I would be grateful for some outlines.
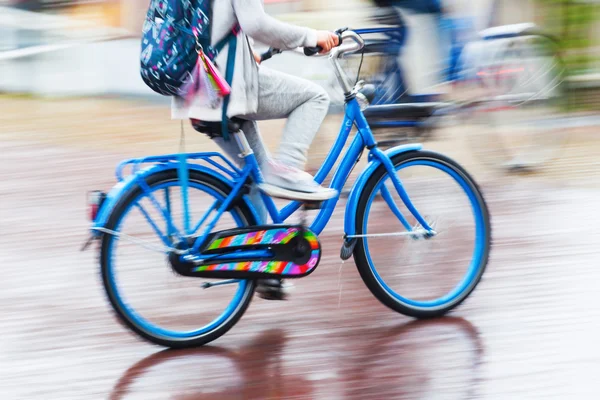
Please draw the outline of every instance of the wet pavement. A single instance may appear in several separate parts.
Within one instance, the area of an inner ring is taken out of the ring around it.
[[[0,98],[0,176],[0,260],[4,271],[0,284],[0,318],[3,336],[0,346],[0,399],[558,399],[596,399],[600,390],[597,374],[600,368],[600,305],[597,285],[600,280],[600,207],[600,168],[596,160],[600,143],[590,131],[577,131],[559,160],[536,174],[506,175],[479,162],[455,126],[426,147],[441,150],[463,163],[478,179],[491,209],[494,241],[489,267],[475,293],[449,317],[421,322],[397,314],[380,304],[363,285],[352,260],[342,264],[338,258],[342,231],[341,206],[323,235],[324,258],[315,274],[298,281],[290,302],[270,302],[255,298],[246,314],[231,331],[205,348],[191,351],[166,351],[141,341],[124,329],[113,316],[101,286],[95,251],[79,252],[88,228],[85,205],[86,190],[112,187],[116,163],[126,157],[178,150],[180,126],[168,120],[168,110],[155,105],[103,100],[33,101]],[[311,168],[318,164],[334,135],[335,117],[330,118],[318,139],[320,143],[311,153]],[[214,149],[208,139],[188,134],[186,145],[195,149]],[[270,147],[276,147],[279,122],[264,125]]]

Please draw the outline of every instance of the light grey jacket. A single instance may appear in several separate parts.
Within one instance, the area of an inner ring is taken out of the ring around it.
[[[317,45],[317,34],[315,30],[292,25],[281,22],[266,14],[263,7],[263,0],[213,0],[212,33],[212,41],[213,45],[226,36],[238,22],[242,30],[238,35],[235,68],[228,112],[229,117],[251,114],[256,112],[258,104],[258,66],[254,60],[250,38],[275,48],[284,49],[293,49],[299,47],[311,47]],[[193,118],[208,121],[221,121],[222,108],[213,109],[205,106],[194,100],[187,108],[181,99],[173,98],[172,105],[172,119],[179,119]],[[227,45],[219,54],[215,60],[224,77],[228,50]]]

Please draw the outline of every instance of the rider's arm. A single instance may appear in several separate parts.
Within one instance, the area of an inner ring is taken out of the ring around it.
[[[265,13],[263,6],[262,0],[233,0],[233,5],[236,16],[243,32],[247,35],[262,43],[282,50],[300,47],[313,47],[317,45],[317,32],[312,29],[297,26],[281,22]]]

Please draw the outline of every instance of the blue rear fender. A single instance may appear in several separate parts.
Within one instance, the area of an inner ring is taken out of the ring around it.
[[[140,170],[135,173],[128,176],[113,187],[107,195],[91,228],[92,234],[97,236],[102,234],[95,229],[100,228],[104,228],[118,201],[130,190],[136,185],[138,179],[145,179],[152,175],[166,171],[173,170],[177,171],[177,164],[173,163],[163,163],[161,164],[156,164]],[[204,173],[220,181],[228,187],[233,188],[234,182],[229,178],[213,169],[200,165],[189,163],[188,165],[189,169]],[[242,198],[257,220],[259,220],[258,214],[246,195]]]
[[[357,179],[350,193],[346,208],[345,214],[344,231],[346,235],[352,235],[356,234],[356,213],[359,199],[364,190],[365,186],[379,166],[383,164],[377,159],[370,156],[370,162]],[[391,158],[399,154],[421,150],[423,146],[420,144],[408,144],[394,147],[384,152],[390,158]]]

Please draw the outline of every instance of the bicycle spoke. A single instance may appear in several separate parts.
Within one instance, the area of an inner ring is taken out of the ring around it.
[[[124,239],[143,248],[156,252],[163,254],[167,254],[170,252],[174,252],[178,254],[185,254],[185,251],[179,250],[168,246],[162,247],[157,246],[150,243],[149,241],[137,238],[137,237],[120,232],[104,228],[96,228],[97,231],[114,236],[119,240]]]
[[[165,236],[155,222],[154,222],[149,214],[139,202],[135,203],[136,208],[140,211],[146,220],[160,238],[163,243],[167,246],[170,246],[170,242],[167,236]]]
[[[435,232],[426,231],[426,230],[422,228],[418,228],[411,231],[395,232],[376,234],[368,234],[352,235],[348,235],[347,238],[373,238],[396,237],[404,237],[423,238],[427,237],[428,238],[434,236]]]
[[[199,230],[209,217],[217,208],[219,201],[214,201],[213,203],[208,209],[191,231],[189,235],[193,235]]]
[[[172,221],[171,216],[167,212],[160,204],[147,184],[143,179],[139,179],[138,181],[145,194],[156,209],[163,217],[170,228],[171,232],[178,238],[176,239],[183,241],[183,239],[181,235],[174,225]],[[147,212],[144,209],[143,212],[150,223],[153,224]],[[164,235],[161,235],[161,237],[164,241]]]
[[[167,214],[169,217],[166,223],[167,235],[169,237],[171,236],[173,232],[172,231],[170,225],[168,221],[172,221],[171,209],[171,205],[169,188],[168,187],[164,189],[164,194],[166,210]]]

